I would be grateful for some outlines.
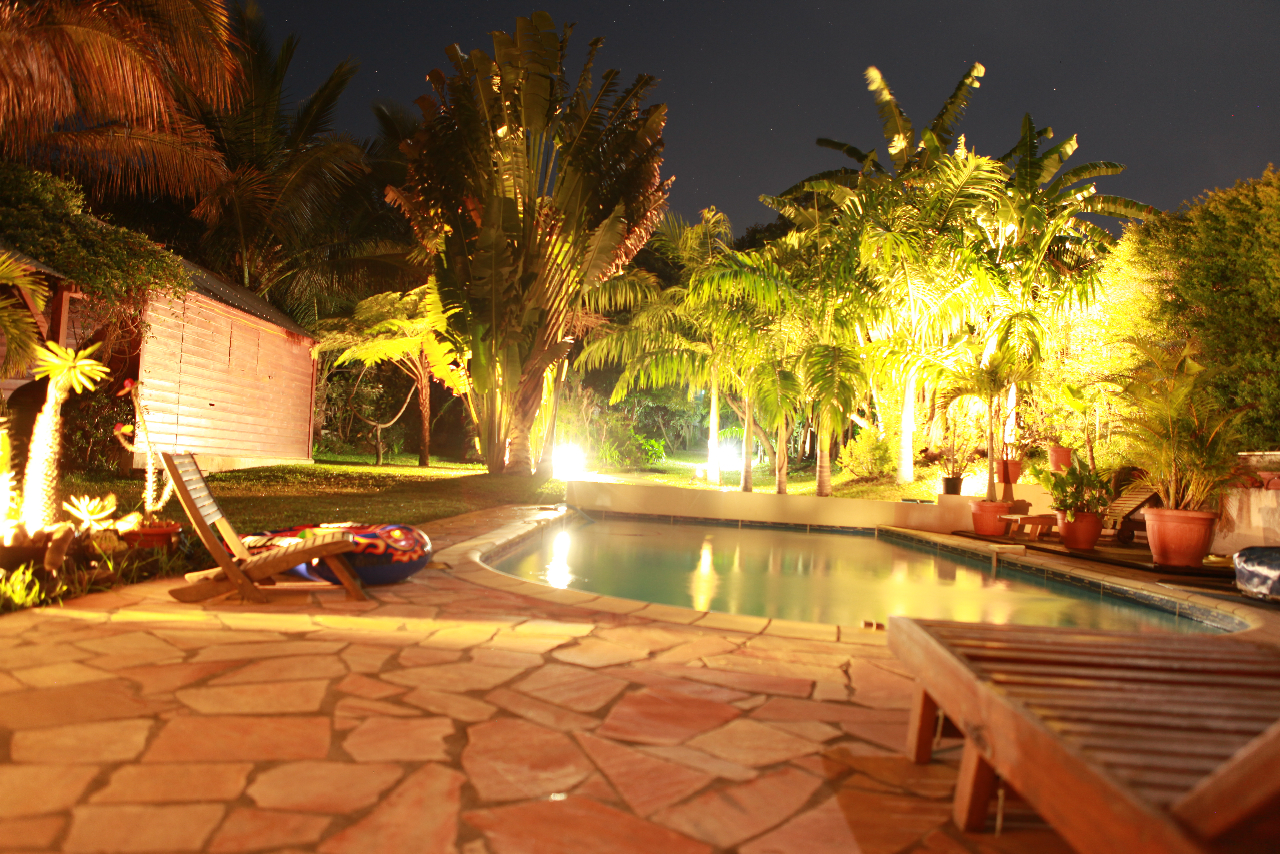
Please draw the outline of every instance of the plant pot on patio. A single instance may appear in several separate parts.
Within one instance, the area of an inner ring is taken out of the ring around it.
[[[1092,550],[1101,536],[1103,518],[1101,513],[1093,512],[1075,511],[1073,521],[1067,519],[1067,510],[1056,510],[1058,528],[1061,534],[1063,543],[1068,549],[1087,550]]]
[[[1061,472],[1066,470],[1072,463],[1072,459],[1073,449],[1061,446],[1055,443],[1048,450],[1048,457],[1051,472]]]
[[[963,481],[963,477],[942,477],[943,494],[950,495],[960,495]]]
[[[1013,505],[1009,502],[980,500],[970,501],[974,531],[977,535],[986,536],[1003,536],[1007,533],[1008,522],[1000,520],[1000,516],[1008,514]]]
[[[1159,565],[1182,567],[1199,567],[1211,549],[1218,514],[1210,511],[1169,509],[1165,508],[1147,508],[1143,511],[1147,525],[1147,535],[1154,562]]]
[[[1022,470],[1022,464],[1021,460],[999,460],[999,483],[1012,484],[1017,483]]]
[[[145,548],[152,549],[161,548],[168,549],[176,545],[177,537],[181,529],[181,524],[177,522],[167,522],[150,525],[145,525],[135,530],[122,534],[121,538],[132,548]]]

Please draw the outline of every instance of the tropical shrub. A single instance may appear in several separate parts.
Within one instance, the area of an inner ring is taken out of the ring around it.
[[[838,464],[842,470],[858,477],[876,477],[888,474],[892,471],[894,463],[893,446],[873,429],[860,429],[852,441],[845,444],[838,457]]]

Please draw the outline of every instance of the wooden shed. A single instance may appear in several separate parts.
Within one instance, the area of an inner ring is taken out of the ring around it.
[[[157,297],[147,303],[138,359],[138,378],[151,438],[159,450],[195,452],[204,471],[312,462],[312,427],[315,381],[314,339],[286,315],[250,291],[224,281],[203,267],[183,261],[193,286],[182,298]],[[37,321],[47,338],[69,346],[80,346],[94,333],[77,322],[75,285],[53,269],[17,253],[11,253],[40,270],[52,288],[48,305]],[[21,381],[5,381],[6,399],[13,386]],[[145,464],[141,454],[135,454],[135,467]]]

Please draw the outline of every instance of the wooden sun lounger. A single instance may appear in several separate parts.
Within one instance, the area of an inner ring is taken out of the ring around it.
[[[968,831],[983,830],[998,774],[1038,811],[1077,851],[1133,854],[1280,851],[1280,826],[1273,814],[1280,801],[1280,649],[1219,637],[974,624],[890,618],[889,647],[917,676],[918,692],[911,715],[907,754],[914,762],[929,762],[940,710],[965,736],[953,811],[956,824]]]
[[[1010,522],[1008,537],[1018,539],[1024,528],[1026,528],[1027,539],[1035,541],[1049,535],[1057,524],[1057,514],[1012,514],[1000,516],[999,519]]]
[[[1115,539],[1122,543],[1131,542],[1140,524],[1145,531],[1145,522],[1139,522],[1132,518],[1137,511],[1158,500],[1155,490],[1138,484],[1132,484],[1121,493],[1105,510],[1103,518],[1103,528],[1116,530]]]
[[[286,571],[301,563],[317,559],[323,559],[347,591],[348,599],[363,600],[367,598],[353,570],[342,554],[353,550],[355,546],[350,534],[340,531],[322,535],[252,556],[216,503],[192,455],[162,453],[163,462],[175,485],[175,492],[204,546],[219,564],[214,570],[187,574],[189,585],[169,590],[172,596],[180,601],[197,602],[237,590],[246,601],[267,602],[267,596],[255,583]],[[221,541],[214,531],[214,526],[221,535]]]

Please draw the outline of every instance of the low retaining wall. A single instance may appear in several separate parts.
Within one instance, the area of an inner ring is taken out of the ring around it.
[[[1214,554],[1232,554],[1247,546],[1266,545],[1280,545],[1280,490],[1266,489],[1233,489],[1224,494],[1222,505],[1223,513],[1218,525],[1212,549]]]
[[[774,493],[704,490],[669,486],[571,481],[567,484],[566,503],[588,513],[593,511],[699,519],[711,519],[831,528],[870,528],[888,526],[944,533],[972,530],[971,496],[938,495],[936,504],[924,504],[802,495],[778,495]],[[1032,512],[1047,512],[1048,496],[1038,485],[1019,484],[1014,486],[1015,498],[1029,501]]]

